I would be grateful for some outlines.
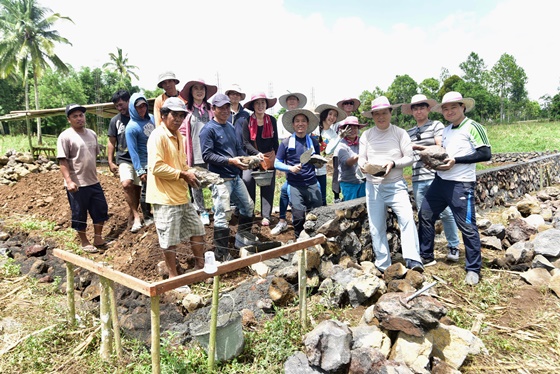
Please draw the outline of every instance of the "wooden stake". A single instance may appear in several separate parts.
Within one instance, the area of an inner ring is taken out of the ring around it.
[[[152,374],[161,374],[160,359],[160,313],[159,296],[154,296],[150,298],[151,302],[151,345],[152,367]]]
[[[73,327],[76,323],[75,312],[75,303],[74,286],[75,288],[74,279],[74,266],[71,262],[66,262],[66,279],[67,277],[66,286],[67,297],[68,309],[68,321],[69,325]]]
[[[211,312],[211,316],[209,336],[208,357],[208,367],[211,372],[215,371],[214,370],[215,363],[216,343],[217,323],[219,300],[219,276],[214,276],[213,293]]]
[[[122,359],[122,349],[120,333],[120,327],[118,319],[117,306],[116,297],[114,287],[114,281],[107,280],[109,288],[109,292],[111,312],[111,317],[113,329],[113,333],[115,342],[115,348],[117,357],[119,360]]]
[[[111,353],[112,347],[111,320],[110,317],[111,317],[109,301],[109,291],[108,282],[107,278],[100,276],[101,293],[100,298],[100,309],[101,331],[101,341],[100,350],[101,358],[106,361],[109,361]]]
[[[307,326],[307,310],[306,297],[307,293],[306,286],[307,277],[306,272],[306,260],[307,248],[303,248],[299,260],[299,283],[298,281],[299,289],[299,312],[301,324],[303,329],[305,330]]]

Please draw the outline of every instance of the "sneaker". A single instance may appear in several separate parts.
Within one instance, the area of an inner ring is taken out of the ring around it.
[[[453,262],[458,262],[459,258],[459,249],[455,247],[449,247],[448,253],[447,256],[447,260]]]
[[[407,260],[407,265],[408,269],[416,271],[421,273],[424,272],[424,266],[420,262],[413,260]]]
[[[466,284],[470,285],[474,285],[478,284],[479,280],[479,275],[476,273],[472,271],[468,271],[466,275],[465,280]]]
[[[153,218],[151,217],[147,217],[149,218],[144,219],[144,226],[148,227],[149,226],[153,224],[154,222]]]
[[[142,223],[134,223],[130,231],[133,233],[137,233],[142,227],[143,226]]]
[[[270,220],[267,218],[263,218],[261,221],[261,225],[264,226],[269,226],[270,224]]]
[[[284,222],[280,222],[276,225],[274,229],[271,230],[271,234],[273,235],[277,235],[287,230],[288,228],[287,222],[285,220]]]
[[[202,213],[201,211],[200,218],[201,220],[204,225],[208,225],[210,224],[209,213],[205,211],[203,211]]]
[[[435,259],[422,258],[422,263],[424,267],[427,267],[432,266],[437,264],[437,261],[436,263]]]

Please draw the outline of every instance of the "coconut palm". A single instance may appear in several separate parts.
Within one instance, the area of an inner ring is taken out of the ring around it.
[[[50,67],[49,62],[60,71],[67,72],[69,67],[54,53],[55,43],[71,44],[67,39],[59,35],[58,31],[53,29],[54,24],[61,19],[72,21],[69,17],[62,17],[59,13],[54,13],[48,8],[40,6],[36,0],[0,0],[0,77],[4,78],[15,72],[21,74],[25,88],[25,94],[26,110],[29,110],[28,83],[28,77],[33,76],[35,99],[35,108],[39,109],[38,79],[42,76],[45,69]],[[37,118],[37,131],[38,143],[42,145],[41,124],[40,118]]]
[[[131,81],[131,75],[135,77],[138,81],[139,79],[138,75],[131,69],[138,69],[138,67],[133,65],[128,65],[128,59],[127,55],[123,56],[122,48],[117,47],[117,54],[109,53],[109,56],[111,61],[106,63],[102,66],[104,69],[109,67],[114,69],[120,76],[120,80],[119,84],[124,88],[126,87],[126,80]]]

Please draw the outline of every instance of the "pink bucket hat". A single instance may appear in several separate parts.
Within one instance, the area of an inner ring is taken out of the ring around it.
[[[254,102],[259,99],[265,99],[267,104],[267,109],[272,107],[276,104],[277,100],[276,98],[267,98],[264,92],[256,92],[258,93],[253,93],[251,97],[251,100],[244,104],[243,107],[252,111],[254,111]]]
[[[401,109],[402,114],[412,115],[412,106],[415,105],[424,103],[428,105],[428,109],[430,109],[436,105],[437,105],[437,101],[433,99],[428,99],[425,95],[421,94],[417,94],[412,97],[410,104],[402,104]]]
[[[380,96],[372,101],[370,110],[362,112],[362,116],[366,118],[373,118],[372,113],[372,112],[385,109],[393,108],[397,108],[403,104],[397,104],[391,105],[387,97],[385,96]]]
[[[344,110],[343,105],[344,102],[354,102],[352,111],[356,111],[359,107],[361,105],[361,101],[359,99],[355,98],[344,98],[344,99],[338,102],[336,106],[343,110]]]
[[[341,123],[340,124],[338,128],[340,130],[348,126],[355,126],[364,127],[367,125],[359,123],[359,121],[357,117],[353,116],[349,116]]]
[[[445,94],[442,100],[442,103],[434,106],[430,111],[441,113],[441,108],[444,104],[451,103],[461,103],[465,106],[466,110],[465,112],[469,112],[474,108],[475,104],[475,100],[471,98],[463,98],[461,93],[452,91]]]
[[[206,84],[204,80],[202,79],[197,79],[199,80],[194,80],[187,82],[183,88],[180,93],[180,96],[187,100],[188,96],[188,95],[192,87],[196,84],[200,84],[204,85],[206,89],[206,93],[205,98],[207,100],[211,97],[218,91],[217,86]]]

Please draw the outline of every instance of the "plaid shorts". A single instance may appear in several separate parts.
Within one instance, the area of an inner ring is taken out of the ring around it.
[[[170,247],[189,240],[193,236],[205,236],[205,231],[204,226],[192,204],[189,203],[181,205],[167,205],[153,204],[154,221],[158,235],[160,247],[165,250]]]

